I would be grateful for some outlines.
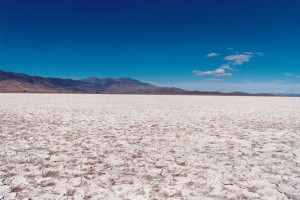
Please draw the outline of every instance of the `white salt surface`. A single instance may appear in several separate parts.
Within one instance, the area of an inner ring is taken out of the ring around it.
[[[268,97],[161,96],[143,95],[104,95],[38,94],[0,94],[0,199],[175,199],[299,199],[300,185],[300,98]]]

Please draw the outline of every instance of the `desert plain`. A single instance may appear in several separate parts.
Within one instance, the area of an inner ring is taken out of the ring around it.
[[[181,199],[186,200],[193,199],[300,199],[300,98],[278,97],[183,96],[175,95],[132,95],[52,94],[0,94],[0,199],[107,199],[111,200],[124,199]]]

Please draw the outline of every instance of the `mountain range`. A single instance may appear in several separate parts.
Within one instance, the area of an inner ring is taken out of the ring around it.
[[[67,79],[61,78],[56,78],[36,76],[32,76],[25,74],[21,73],[9,72],[0,70],[0,92],[23,92],[46,93],[106,93],[129,94],[178,94],[211,95],[235,95],[239,96],[244,95],[250,95],[269,96],[272,94],[251,94],[239,92],[229,93],[213,92],[191,91],[184,90],[179,88],[171,87],[159,87],[154,85],[129,78],[103,78],[91,77],[80,80]]]

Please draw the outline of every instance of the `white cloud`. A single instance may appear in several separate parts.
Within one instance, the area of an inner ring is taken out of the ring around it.
[[[229,47],[226,49],[231,51],[234,50],[233,48]]]
[[[206,71],[202,72],[203,71],[194,70],[193,73],[197,76],[204,76],[208,75],[222,77],[228,76],[232,76],[232,74],[225,71],[225,69],[224,69],[220,67],[221,68],[219,68],[215,70],[210,71]]]
[[[220,55],[220,54],[213,52],[208,54],[207,53],[206,57],[215,57]]]
[[[244,63],[249,61],[252,57],[252,55],[244,54],[238,54],[234,55],[231,55],[224,57],[224,60],[231,61],[235,61],[233,62],[237,65],[242,65]]]
[[[255,52],[256,55],[260,56],[264,56],[264,53],[260,52]]]
[[[300,75],[296,75],[288,73],[285,73],[286,76],[297,78],[300,78]]]
[[[219,68],[226,70],[232,70],[232,69],[229,65],[225,64],[224,64]]]
[[[228,70],[233,71],[237,71],[236,67],[238,66],[236,65],[241,65],[245,63],[250,61],[250,59],[257,55],[262,56],[263,56],[263,53],[261,52],[255,52],[247,51],[243,53],[236,52],[235,54],[232,52],[231,55],[229,55],[224,57],[223,60],[230,61],[226,64],[223,64],[218,68],[214,70],[203,71],[195,70],[192,72],[197,76],[215,76],[220,77],[233,76],[232,73],[229,73]],[[206,55],[208,57],[212,57],[219,56],[220,54],[213,52]],[[232,48],[227,48],[228,50],[233,51],[234,49]]]

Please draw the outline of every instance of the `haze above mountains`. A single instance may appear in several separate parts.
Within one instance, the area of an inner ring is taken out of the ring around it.
[[[129,78],[104,78],[90,77],[85,79],[79,80],[46,77],[34,76],[26,75],[28,74],[9,72],[0,70],[0,92],[20,92],[53,93],[64,93],[62,92],[71,93],[106,93],[129,94],[197,94],[201,95],[205,94],[214,95],[271,95],[269,94],[249,94],[240,92],[228,93],[212,92],[190,91],[184,90],[179,88],[171,87],[160,87]]]

